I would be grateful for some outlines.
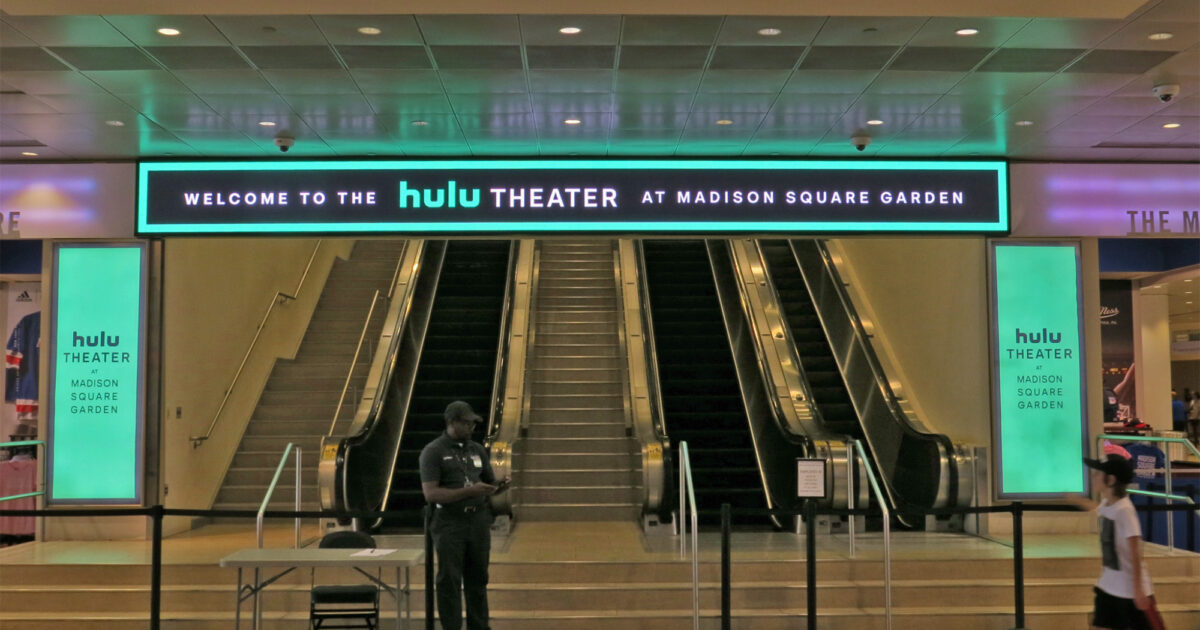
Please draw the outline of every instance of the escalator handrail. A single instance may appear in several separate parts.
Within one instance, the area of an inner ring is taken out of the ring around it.
[[[410,370],[403,402],[403,412],[388,466],[380,472],[389,479],[383,486],[383,496],[378,505],[364,506],[349,505],[347,466],[354,448],[366,442],[380,426],[379,418],[396,370],[396,365],[401,347],[411,326],[416,325],[412,317],[416,309],[431,310],[446,250],[445,241],[441,241],[441,247],[431,246],[430,241],[425,241],[417,255],[418,261],[403,295],[399,314],[393,326],[393,334],[384,355],[381,372],[376,382],[376,394],[366,415],[361,419],[355,418],[357,431],[353,425],[347,436],[338,442],[337,480],[340,484],[341,509],[352,510],[360,508],[373,509],[385,506],[390,493],[393,470],[403,435],[403,426],[407,418],[407,401],[411,396],[416,370]],[[433,289],[423,296],[421,305],[417,305],[417,286],[426,274],[432,274]],[[418,333],[414,342],[418,348],[414,364],[419,365],[421,352],[430,319],[426,317],[422,328]]]
[[[670,440],[665,424],[665,413],[662,401],[660,379],[658,369],[659,361],[656,348],[653,320],[650,312],[651,304],[642,241],[635,239],[633,243],[635,250],[637,264],[634,270],[636,282],[640,293],[642,306],[639,310],[641,315],[643,343],[647,366],[647,392],[650,399],[651,421],[655,438],[661,441],[665,446],[669,446]]]
[[[500,417],[503,412],[504,402],[504,389],[501,384],[506,373],[512,321],[512,310],[515,304],[514,299],[515,286],[514,281],[520,241],[513,239],[510,243],[504,300],[501,310],[501,321],[492,386],[492,397],[489,411],[487,431],[485,433],[489,442],[495,438],[500,426]]]
[[[738,259],[731,250],[730,261],[735,275],[737,288],[743,309],[743,317],[750,329],[760,374],[764,384],[774,382],[773,372],[767,361],[767,352],[763,342],[762,332],[756,319],[749,312],[752,303],[743,279],[745,271],[741,269]],[[807,451],[812,452],[812,438],[808,435],[797,433],[787,421],[789,416],[778,396],[768,394],[767,398],[772,406],[774,419],[783,437],[793,444],[804,445]],[[813,398],[801,364],[796,360],[797,369],[802,374],[801,385],[804,389],[805,401],[814,417],[819,423],[823,420],[818,409],[812,403]],[[754,250],[759,256],[758,262],[764,271],[763,281],[770,295],[778,295],[760,248],[756,246]],[[796,348],[789,326],[781,326],[787,347]],[[732,250],[732,242],[727,241],[728,245]]]

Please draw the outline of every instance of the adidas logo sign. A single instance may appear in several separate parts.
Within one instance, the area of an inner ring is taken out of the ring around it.
[[[33,302],[32,298],[29,294],[27,290],[22,292],[16,297],[16,302],[20,303],[21,302]]]

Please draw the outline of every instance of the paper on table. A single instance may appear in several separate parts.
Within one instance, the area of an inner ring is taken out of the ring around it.
[[[386,555],[395,552],[396,549],[376,549],[364,549],[350,555],[360,557],[376,557]]]

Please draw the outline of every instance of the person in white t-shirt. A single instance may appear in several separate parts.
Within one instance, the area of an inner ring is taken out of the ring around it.
[[[1141,529],[1135,508],[1127,494],[1126,487],[1134,478],[1134,469],[1128,459],[1116,454],[1108,454],[1104,460],[1083,458],[1085,463],[1091,470],[1091,485],[1098,489],[1102,500],[1098,502],[1082,497],[1068,497],[1068,501],[1083,509],[1096,511],[1100,520],[1100,539],[1103,570],[1094,590],[1095,596],[1092,630],[1156,630],[1164,627],[1153,597],[1153,587],[1141,553]]]

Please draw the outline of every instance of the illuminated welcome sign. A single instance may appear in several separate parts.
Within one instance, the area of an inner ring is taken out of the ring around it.
[[[669,160],[455,161],[420,161],[141,163],[139,170],[138,232],[142,235],[329,232],[368,233],[729,232],[946,232],[1007,233],[1008,227],[1007,168],[1003,162]]]

